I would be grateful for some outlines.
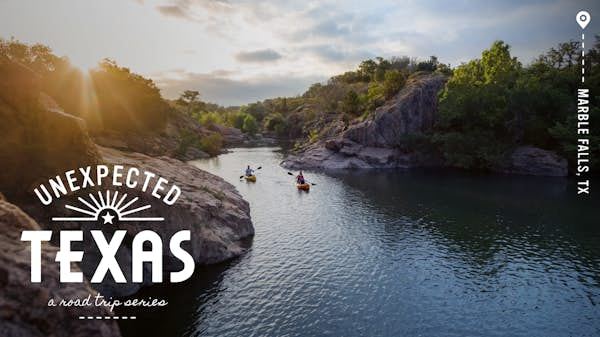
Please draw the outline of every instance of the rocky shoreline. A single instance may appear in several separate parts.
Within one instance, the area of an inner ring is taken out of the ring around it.
[[[434,149],[413,145],[421,137],[432,131],[438,115],[438,94],[447,80],[441,75],[421,75],[413,79],[393,98],[380,107],[364,121],[351,125],[332,136],[307,145],[281,162],[282,166],[288,169],[312,169],[329,170],[352,169],[377,169],[435,167],[447,167],[442,154]],[[503,164],[493,168],[492,171],[510,174],[550,176],[566,176],[568,172],[567,161],[553,152],[525,144],[516,148],[506,156]]]

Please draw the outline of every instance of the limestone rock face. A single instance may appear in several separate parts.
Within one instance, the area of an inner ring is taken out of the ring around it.
[[[556,153],[531,146],[522,146],[515,149],[510,156],[508,162],[501,167],[496,168],[496,171],[507,173],[525,175],[548,176],[566,176],[568,173],[568,167],[567,160],[557,155]]]
[[[219,133],[223,136],[223,141],[225,145],[230,146],[234,146],[243,144],[246,138],[242,132],[242,131],[236,128],[220,125],[215,125],[211,128],[215,131]]]
[[[77,316],[113,316],[106,307],[87,306],[81,307],[48,307],[48,301],[51,297],[56,300],[83,298],[95,293],[87,283],[59,283],[59,266],[54,260],[57,249],[46,243],[42,244],[42,264],[41,283],[30,283],[30,244],[20,240],[21,232],[25,230],[40,230],[39,225],[16,206],[0,198],[0,290],[0,336],[7,336],[98,336],[102,337],[121,336],[116,322],[111,320],[79,320]],[[73,271],[77,271],[79,267],[72,265]]]
[[[82,120],[65,113],[54,105],[48,103],[49,98],[41,94],[38,76],[26,67],[15,63],[8,63],[0,66],[0,135],[0,162],[2,166],[0,173],[0,190],[8,196],[17,195],[27,190],[41,177],[50,177],[71,167],[98,162],[99,156],[93,143],[89,137]]]
[[[161,131],[145,132],[117,132],[109,130],[96,131],[92,135],[94,142],[99,145],[107,147],[119,149],[124,151],[142,153],[151,156],[168,156],[177,158],[183,160],[191,160],[203,158],[209,158],[208,154],[192,146],[187,146],[186,151],[180,151],[180,144],[186,142],[185,138],[192,137],[196,137],[201,138],[211,134],[211,131],[201,126],[197,121],[190,117],[176,111],[170,110],[168,114],[167,121],[165,129]]]
[[[397,147],[401,145],[404,136],[411,134],[428,131],[432,128],[437,116],[438,100],[437,94],[443,88],[445,81],[443,77],[437,76],[423,76],[406,85],[393,99],[377,109],[371,118],[361,123],[352,126],[342,135],[343,139],[350,140],[365,146],[376,147]]]
[[[423,133],[431,130],[437,117],[438,98],[437,94],[443,87],[445,80],[442,76],[426,75],[414,79],[410,82],[393,98],[377,109],[369,119],[351,126],[339,135],[314,144],[295,155],[290,156],[282,162],[283,166],[292,169],[345,169],[368,168],[405,168],[423,166],[436,166],[441,164],[441,158],[432,153],[422,153],[415,149],[403,150],[403,144],[408,136]]]

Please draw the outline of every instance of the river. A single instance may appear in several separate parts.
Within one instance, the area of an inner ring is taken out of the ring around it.
[[[331,174],[306,173],[307,180],[315,184],[308,193],[297,190],[291,177],[278,165],[283,155],[272,148],[234,149],[216,158],[191,162],[196,166],[216,174],[233,184],[250,204],[256,234],[247,254],[230,262],[198,269],[191,280],[182,285],[149,287],[137,296],[152,296],[169,299],[169,305],[164,309],[139,315],[137,320],[120,324],[125,336],[518,336],[588,336],[600,334],[600,199],[577,198],[573,183],[565,179],[492,175],[431,171],[372,171]],[[254,167],[261,166],[256,184],[240,181],[239,176],[247,163]]]

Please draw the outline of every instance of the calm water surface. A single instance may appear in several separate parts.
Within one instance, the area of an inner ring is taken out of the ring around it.
[[[192,279],[183,285],[152,287],[137,295],[168,298],[170,304],[164,309],[151,312],[137,312],[139,319],[121,326],[125,336],[532,336],[600,336],[600,200],[577,198],[573,184],[562,179],[431,172],[397,171],[358,172],[332,175],[306,173],[307,180],[317,184],[309,193],[297,191],[292,179],[278,164],[283,157],[274,148],[238,149],[217,158],[193,162],[197,166],[220,176],[233,184],[250,204],[256,234],[246,255],[227,263],[198,269]],[[256,184],[240,181],[238,177],[247,163],[261,167]]]

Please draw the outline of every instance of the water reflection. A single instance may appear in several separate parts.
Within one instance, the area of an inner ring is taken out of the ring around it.
[[[506,335],[523,336],[600,335],[600,230],[597,225],[599,200],[577,200],[572,184],[563,179],[478,175],[450,172],[384,171],[329,174],[307,173],[307,179],[317,184],[307,193],[297,193],[291,177],[277,165],[282,156],[271,149],[242,149],[214,159],[193,163],[230,180],[250,203],[257,234],[249,253],[229,263],[199,269],[191,281],[176,287],[153,287],[143,293],[170,298],[170,306],[123,326],[125,336],[343,335],[347,336],[370,335]],[[239,181],[240,173],[247,163],[261,167],[256,185]]]

